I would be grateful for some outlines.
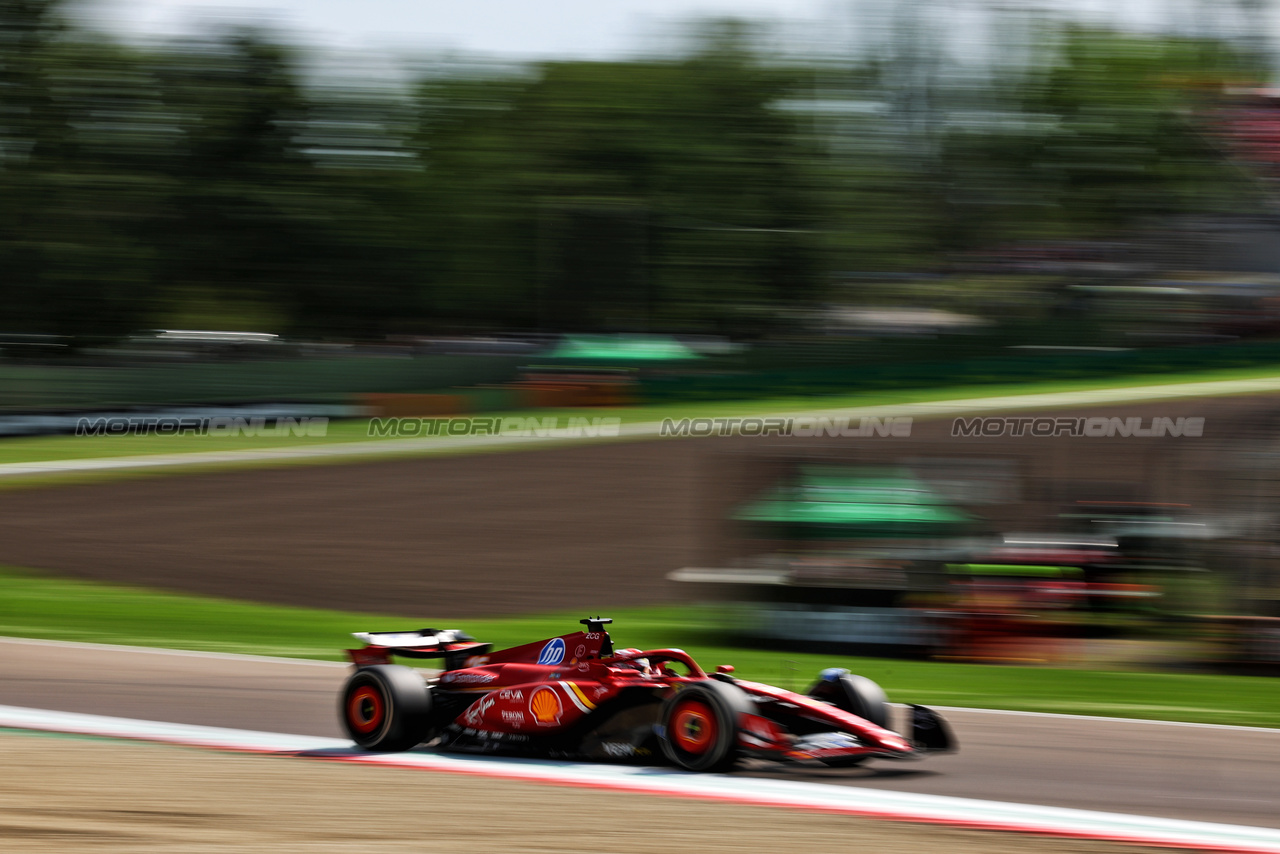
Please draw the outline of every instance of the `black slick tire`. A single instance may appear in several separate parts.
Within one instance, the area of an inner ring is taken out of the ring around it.
[[[853,674],[847,673],[833,680],[819,682],[809,692],[810,697],[834,704],[838,708],[862,718],[884,729],[889,729],[889,708],[886,694],[880,686],[869,678]]]
[[[730,770],[739,757],[738,739],[740,715],[751,712],[752,707],[745,693],[735,685],[709,680],[688,685],[664,702],[661,714],[660,746],[666,758],[679,767],[689,771],[702,772],[717,772]]]
[[[381,752],[397,752],[407,750],[426,740],[430,736],[432,703],[429,689],[421,675],[410,668],[397,665],[376,665],[359,669],[348,679],[341,696],[339,714],[345,730],[357,745],[367,750]]]

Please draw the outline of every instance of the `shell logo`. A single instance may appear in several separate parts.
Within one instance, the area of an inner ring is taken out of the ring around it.
[[[555,691],[548,687],[541,687],[531,695],[529,703],[529,711],[536,724],[546,726],[558,724],[563,713],[563,706]]]

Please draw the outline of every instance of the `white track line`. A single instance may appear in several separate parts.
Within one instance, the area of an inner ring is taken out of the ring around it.
[[[1203,728],[1233,731],[1264,732],[1280,736],[1280,728],[1191,722],[1141,718],[1131,718],[1074,714],[979,708],[940,706],[929,706],[933,709],[943,711],[1050,718],[1089,722],[1102,722]]]
[[[581,442],[606,442],[660,438],[660,421],[621,425],[617,437],[565,438],[489,435],[337,443],[235,451],[221,451],[58,460],[0,464],[0,477],[113,470],[246,463],[263,463],[401,455],[429,455],[541,445],[546,447]],[[744,411],[752,417],[895,417],[934,418],[965,413],[1054,408],[1092,404],[1114,404],[1195,397],[1254,394],[1280,392],[1280,376],[1251,379],[1186,383],[884,405],[767,413]]]
[[[155,741],[230,750],[301,755],[344,761],[564,785],[842,813],[890,819],[1112,840],[1157,846],[1188,847],[1220,851],[1280,853],[1280,830],[1090,811],[789,781],[686,773],[660,768],[444,755],[421,751],[398,754],[357,753],[343,740],[195,726],[0,706],[0,727]]]
[[[179,649],[85,642],[50,640],[4,636],[0,636],[0,643],[45,646],[92,651],[102,651],[164,655],[261,663],[292,664],[307,666],[340,667],[350,667],[348,663],[301,658]]]

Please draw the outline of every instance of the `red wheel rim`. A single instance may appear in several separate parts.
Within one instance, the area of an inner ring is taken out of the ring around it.
[[[670,736],[674,744],[682,751],[689,754],[700,755],[706,752],[714,745],[718,731],[718,723],[713,709],[704,702],[697,700],[689,700],[679,704],[671,718]]]
[[[385,706],[381,693],[371,686],[366,685],[358,688],[352,693],[348,701],[347,709],[348,719],[355,730],[362,734],[370,733],[376,730],[382,723],[385,713]]]

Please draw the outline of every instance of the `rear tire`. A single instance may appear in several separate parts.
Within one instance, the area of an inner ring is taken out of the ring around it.
[[[689,685],[666,701],[661,714],[662,727],[660,741],[663,753],[674,764],[686,770],[698,772],[715,772],[729,770],[737,761],[739,754],[738,740],[740,715],[751,712],[751,705],[741,688],[722,682],[708,681]]]
[[[429,689],[421,676],[411,668],[397,665],[375,665],[357,670],[348,680],[342,694],[339,712],[344,728],[355,743],[366,750],[382,752],[397,752],[407,750],[428,739],[431,733],[432,703]]]
[[[833,680],[825,679],[817,683],[809,692],[809,697],[832,703],[838,708],[862,718],[884,729],[889,729],[889,709],[886,694],[878,684],[868,678],[850,673],[846,673]]]

